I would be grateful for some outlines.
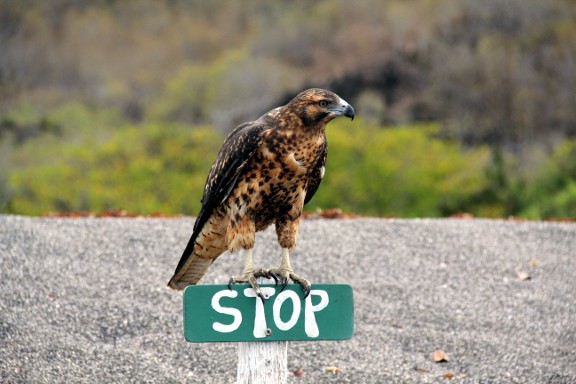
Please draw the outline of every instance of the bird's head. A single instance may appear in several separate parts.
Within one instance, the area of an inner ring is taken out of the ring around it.
[[[355,113],[354,108],[344,100],[334,93],[323,89],[313,88],[300,93],[286,105],[290,110],[295,112],[305,125],[311,125],[316,126],[325,124],[337,117],[344,116],[354,119]]]

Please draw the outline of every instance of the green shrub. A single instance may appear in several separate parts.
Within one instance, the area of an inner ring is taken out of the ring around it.
[[[209,128],[172,125],[149,124],[137,126],[130,126],[120,130],[108,141],[95,147],[75,146],[65,148],[60,157],[49,164],[31,166],[11,174],[9,184],[12,190],[12,197],[7,206],[8,212],[33,215],[53,211],[64,211],[85,210],[98,211],[120,208],[133,212],[148,213],[159,211],[167,213],[197,213],[205,178],[222,138]]]
[[[459,212],[467,212],[484,217],[502,217],[517,215],[533,218],[576,217],[576,141],[567,141],[561,144],[529,178],[516,171],[515,161],[511,154],[489,150],[486,146],[464,151],[455,142],[438,139],[436,125],[419,125],[396,128],[385,128],[366,124],[361,120],[352,122],[339,119],[328,126],[329,153],[326,174],[317,194],[305,209],[310,210],[334,208],[363,215],[413,217],[443,217]],[[3,168],[0,191],[4,212],[33,215],[54,211],[100,211],[119,208],[136,213],[180,213],[196,215],[200,208],[200,201],[206,176],[224,138],[211,127],[154,123],[103,129],[94,128],[102,137],[97,140],[82,136],[78,140],[66,141],[51,135],[37,137],[20,146],[2,146],[11,150],[13,167]],[[83,124],[81,117],[75,127]]]
[[[552,154],[536,173],[535,180],[527,186],[525,191],[523,208],[519,215],[531,218],[576,218],[576,140],[566,140],[556,147]]]
[[[485,181],[483,170],[488,160],[488,152],[486,147],[463,152],[456,143],[443,141],[435,137],[438,127],[434,125],[422,125],[387,129],[355,122],[337,121],[328,126],[329,155],[326,175],[316,197],[310,204],[311,208],[339,207],[347,211],[371,215],[397,215],[406,217],[425,216],[440,216],[457,212],[465,208],[465,203],[473,193],[484,185]]]

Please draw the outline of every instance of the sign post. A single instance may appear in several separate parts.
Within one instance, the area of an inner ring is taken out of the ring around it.
[[[225,285],[198,285],[188,286],[184,292],[184,335],[188,342],[239,342],[238,383],[285,383],[287,379],[286,369],[287,361],[287,340],[344,340],[352,337],[354,328],[352,288],[348,285],[314,284],[308,298],[302,299],[303,291],[299,285],[291,284],[284,289],[279,285],[261,284],[261,289],[266,299],[265,303],[254,294],[254,290],[248,285],[237,284],[230,289]]]
[[[270,342],[244,342],[238,343],[238,354],[237,379],[236,384],[246,384],[250,383],[258,384],[263,383],[286,384],[288,379],[287,358],[288,341],[274,341]]]

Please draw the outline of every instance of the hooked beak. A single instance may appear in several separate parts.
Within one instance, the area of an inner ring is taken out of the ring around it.
[[[331,111],[335,113],[338,116],[343,116],[351,118],[351,120],[353,120],[355,116],[355,111],[353,107],[344,100],[340,99],[339,103],[336,103],[332,109],[331,107]]]

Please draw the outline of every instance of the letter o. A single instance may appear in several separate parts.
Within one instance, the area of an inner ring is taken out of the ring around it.
[[[277,297],[274,302],[273,309],[273,316],[276,327],[282,331],[286,331],[294,327],[297,322],[300,315],[301,309],[301,304],[300,299],[297,294],[293,291],[286,290],[280,293]],[[281,308],[285,300],[291,299],[293,303],[293,312],[289,320],[285,322],[281,319],[280,314]]]

